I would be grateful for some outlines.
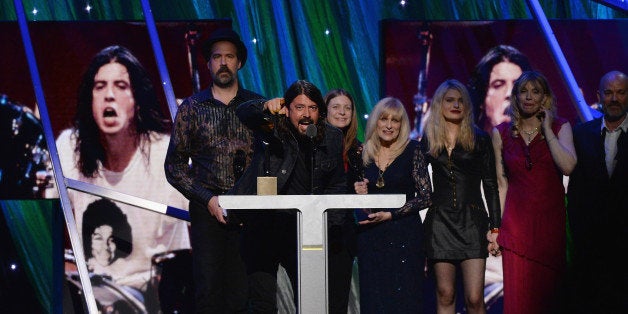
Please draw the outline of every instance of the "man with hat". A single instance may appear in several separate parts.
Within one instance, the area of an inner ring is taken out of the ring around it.
[[[167,181],[188,198],[191,221],[191,237],[195,291],[195,305],[197,313],[233,313],[246,312],[247,292],[247,280],[245,268],[239,253],[239,237],[240,225],[231,217],[227,218],[218,202],[218,196],[226,193],[234,185],[250,162],[253,151],[253,133],[241,123],[234,111],[239,104],[264,97],[240,87],[237,74],[247,60],[247,49],[238,34],[231,29],[216,29],[201,46],[213,83],[206,89],[185,99],[178,109],[165,163]]]

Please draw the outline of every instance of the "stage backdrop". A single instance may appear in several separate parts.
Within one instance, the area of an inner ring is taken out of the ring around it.
[[[567,86],[563,79],[537,22],[532,20],[472,21],[414,21],[382,20],[381,25],[381,40],[382,96],[390,95],[400,98],[407,107],[412,122],[414,115],[413,97],[418,91],[418,78],[421,62],[421,32],[428,31],[431,38],[428,57],[426,95],[429,100],[440,83],[449,78],[454,78],[466,84],[476,64],[490,48],[500,44],[512,45],[527,56],[533,68],[542,72],[548,79],[551,86],[557,97],[559,115],[569,120],[573,125],[578,119],[577,111],[569,95]],[[610,70],[628,71],[628,65],[628,20],[624,19],[615,20],[550,20],[549,23],[571,69],[577,83],[580,87],[588,104],[597,103],[596,92],[600,77]]]
[[[188,233],[186,222],[125,204],[95,202],[100,198],[72,190],[72,203],[79,234],[82,229],[83,212],[91,207],[121,212],[121,222],[114,225],[126,231],[125,238],[116,239],[116,243],[132,243],[126,254],[105,265],[90,264],[90,269],[97,269],[92,284],[97,302],[103,307],[114,300],[122,305],[155,312],[159,306],[178,304],[185,298],[187,304],[191,304],[189,292],[183,295],[183,287],[191,286]],[[171,119],[146,24],[137,22],[30,22],[28,26],[54,137],[58,137],[61,131],[70,127],[76,108],[78,86],[93,56],[108,45],[120,45],[129,48],[147,70],[159,99],[165,119]],[[198,46],[215,28],[232,26],[230,20],[193,21],[193,26],[186,22],[158,22],[157,28],[175,97],[184,98],[193,94],[193,87],[186,34],[192,27],[198,34]],[[20,33],[16,23],[0,23],[0,42],[6,43],[0,53],[0,93],[6,94],[14,101],[34,110],[36,102]],[[162,187],[170,187],[163,173],[164,145],[162,150],[152,149],[150,162],[155,165],[149,174],[132,176],[120,174],[119,180],[138,188],[117,191],[183,209],[187,209],[187,202],[181,194],[162,193]],[[80,297],[81,286],[74,271],[73,251],[67,250],[65,255],[66,277],[75,308],[82,308]],[[200,89],[207,87],[210,82],[210,75],[199,51],[195,56],[200,79]],[[95,230],[90,237],[82,238],[92,245],[83,248],[86,254],[94,252],[97,248]],[[157,288],[167,281],[172,284],[164,289],[174,288],[175,292],[167,294],[168,303],[157,292]],[[56,148],[60,152],[72,152],[73,147],[65,146]],[[61,160],[64,174],[70,174],[68,163]],[[111,190],[123,183],[109,182]],[[42,281],[35,280],[34,287],[44,286]],[[33,230],[17,230],[25,236]],[[65,241],[66,250],[71,249],[69,241]],[[187,270],[184,274],[175,273],[180,270]],[[115,293],[119,288],[127,292]],[[99,181],[89,181],[97,186]],[[110,247],[110,239],[106,239],[106,243]],[[98,223],[106,224],[103,219]],[[177,282],[186,280],[182,285]]]

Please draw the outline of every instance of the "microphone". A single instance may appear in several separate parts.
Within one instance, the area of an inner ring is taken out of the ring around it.
[[[312,124],[309,124],[306,129],[306,136],[310,138],[312,147],[311,154],[311,171],[310,175],[311,181],[311,194],[313,195],[315,191],[314,179],[315,175],[315,160],[316,148],[314,143],[314,139],[317,135],[317,129],[316,125]]]
[[[317,136],[317,129],[316,125],[312,124],[309,124],[306,129],[306,136],[312,139]]]

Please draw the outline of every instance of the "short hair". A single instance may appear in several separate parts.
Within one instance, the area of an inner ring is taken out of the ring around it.
[[[100,68],[105,65],[113,62],[121,64],[127,69],[135,102],[136,112],[134,123],[138,136],[150,141],[149,132],[153,131],[161,133],[168,133],[167,124],[168,119],[163,114],[152,83],[148,74],[137,58],[126,47],[115,45],[105,48],[96,54],[91,61],[83,77],[78,89],[77,104],[77,111],[74,118],[74,129],[77,139],[75,150],[79,155],[77,168],[87,177],[92,177],[98,172],[98,162],[105,159],[105,148],[101,145],[99,136],[100,132],[99,128],[93,117],[93,109],[92,111],[94,79]]]
[[[454,79],[448,79],[439,85],[432,98],[431,107],[431,112],[426,122],[426,135],[430,146],[428,151],[433,157],[437,157],[442,150],[446,148],[446,136],[445,120],[442,112],[442,108],[445,95],[450,90],[457,90],[461,94],[463,101],[463,118],[461,125],[460,133],[458,134],[457,143],[460,143],[465,150],[469,151],[473,150],[475,142],[473,115],[473,110],[469,94],[464,84]]]
[[[499,63],[506,61],[516,64],[521,68],[522,72],[532,70],[532,68],[526,56],[513,46],[505,45],[499,45],[492,48],[483,56],[474,69],[467,85],[469,94],[471,98],[472,104],[477,125],[482,126],[485,122],[486,116],[482,110],[486,96],[491,72],[494,66]]]
[[[374,160],[377,153],[381,147],[381,144],[377,132],[377,121],[383,116],[391,115],[401,121],[399,134],[397,139],[391,148],[393,159],[401,154],[410,141],[410,123],[408,115],[404,105],[398,98],[390,97],[385,97],[378,102],[372,110],[367,121],[366,127],[363,160],[364,165],[367,166]]]
[[[118,258],[124,258],[130,255],[133,249],[132,240],[132,230],[126,216],[116,204],[110,200],[102,198],[89,204],[83,215],[82,229],[83,245],[84,252],[86,259],[93,257],[91,251],[92,247],[91,236],[97,228],[104,225],[108,225],[112,227],[112,238],[116,245],[116,251],[114,256],[114,260]]]
[[[206,62],[210,61],[212,53],[212,47],[214,43],[221,41],[228,41],[232,43],[236,46],[238,59],[241,63],[241,68],[245,65],[247,58],[247,51],[246,47],[242,41],[237,33],[230,28],[219,28],[212,32],[207,40],[202,43],[201,50],[202,54]]]
[[[542,107],[556,113],[556,99],[554,94],[550,87],[546,77],[538,71],[525,71],[514,83],[511,96],[511,105],[508,111],[511,118],[511,130],[515,136],[519,134],[521,119],[521,110],[520,105],[521,105],[517,96],[527,83],[532,83],[534,87],[538,88],[545,96]]]

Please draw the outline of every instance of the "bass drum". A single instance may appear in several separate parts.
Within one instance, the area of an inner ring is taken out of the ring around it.
[[[96,302],[99,313],[106,314],[121,314],[125,313],[138,314],[143,314],[147,312],[143,303],[139,301],[136,294],[140,292],[114,284],[109,278],[97,275],[90,275],[92,289]],[[68,272],[66,275],[66,281],[70,296],[74,313],[88,313],[85,303],[82,286],[77,272]],[[63,312],[68,314],[68,311]]]
[[[149,289],[151,290],[156,289],[158,293],[159,302],[162,313],[194,313],[194,288],[192,266],[192,249],[183,249],[156,254],[152,259],[153,274]]]

